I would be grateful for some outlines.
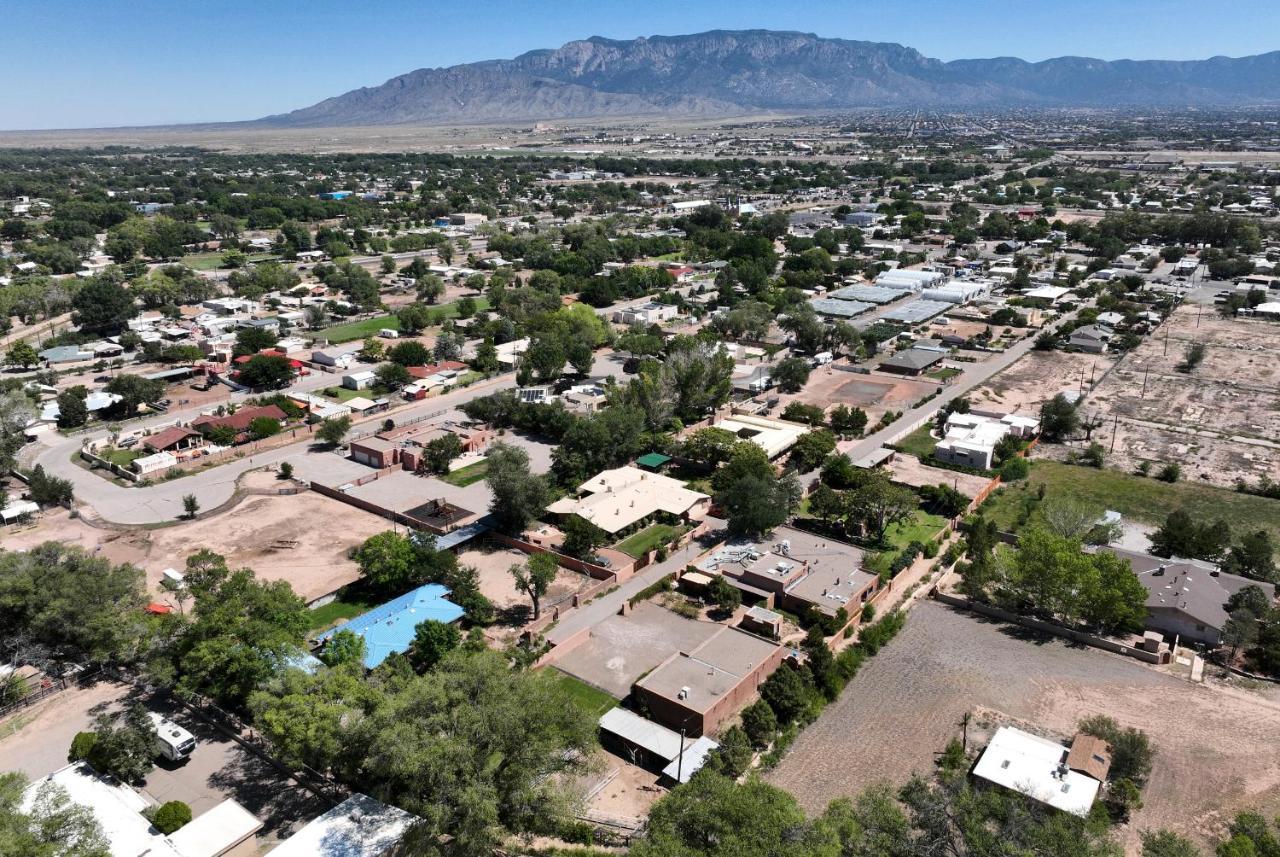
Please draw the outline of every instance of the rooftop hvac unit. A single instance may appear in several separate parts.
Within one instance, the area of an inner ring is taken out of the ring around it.
[[[677,699],[682,700],[687,699],[690,693],[691,689],[689,686],[683,686],[678,692]]]

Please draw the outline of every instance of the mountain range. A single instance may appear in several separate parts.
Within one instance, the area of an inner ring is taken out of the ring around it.
[[[1280,103],[1280,51],[1239,58],[1217,57],[1196,61],[1130,60],[1109,61],[1066,56],[1034,63],[1011,57],[940,61],[898,44],[827,38],[796,32],[745,30],[617,40],[596,37],[570,42],[558,48],[531,51],[514,58],[411,71],[377,86],[357,89],[292,112],[264,118],[257,123],[287,127],[321,127],[412,123],[445,124],[634,116],[709,117],[771,112],[826,112],[867,108],[1129,107],[1204,107]]]

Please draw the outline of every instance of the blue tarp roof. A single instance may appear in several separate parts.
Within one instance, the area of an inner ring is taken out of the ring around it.
[[[363,637],[366,645],[365,667],[373,670],[392,652],[403,652],[408,649],[413,639],[416,626],[424,621],[433,620],[445,623],[455,622],[463,616],[463,609],[447,599],[449,589],[438,584],[427,584],[379,606],[322,635],[321,639],[327,640],[340,630],[348,630]]]

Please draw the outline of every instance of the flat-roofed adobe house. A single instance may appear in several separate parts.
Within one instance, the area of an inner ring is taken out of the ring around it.
[[[699,521],[705,518],[710,506],[710,496],[688,489],[681,481],[630,466],[606,470],[579,486],[579,496],[563,498],[548,506],[547,512],[562,515],[576,515],[615,536],[648,523],[652,518],[661,517],[681,521]]]

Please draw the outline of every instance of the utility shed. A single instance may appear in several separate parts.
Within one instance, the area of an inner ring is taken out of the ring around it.
[[[599,730],[630,749],[635,747],[649,758],[665,765],[678,758],[683,740],[678,733],[620,707],[615,707],[600,717]]]

